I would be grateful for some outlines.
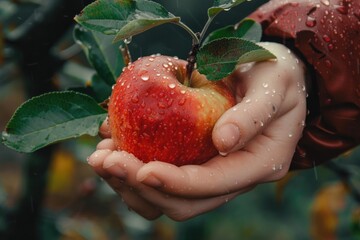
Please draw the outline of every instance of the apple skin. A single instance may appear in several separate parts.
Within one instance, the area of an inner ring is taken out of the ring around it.
[[[217,120],[224,112],[235,104],[235,98],[233,92],[224,81],[211,82],[195,70],[193,74],[190,88],[183,85],[186,75],[186,61],[171,57],[159,55],[154,55],[141,58],[127,66],[121,74],[113,88],[108,107],[109,125],[113,140],[117,148],[133,154],[139,159],[146,163],[150,161],[162,161],[177,165],[200,164],[219,154],[212,141],[212,130]]]

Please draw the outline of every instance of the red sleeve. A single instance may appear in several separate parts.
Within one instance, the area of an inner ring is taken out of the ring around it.
[[[272,0],[250,16],[260,22],[264,29],[264,36],[276,39],[286,44],[291,43],[297,53],[311,67],[308,106],[310,112],[307,118],[303,136],[299,142],[292,163],[292,169],[309,168],[335,157],[360,144],[360,0]]]

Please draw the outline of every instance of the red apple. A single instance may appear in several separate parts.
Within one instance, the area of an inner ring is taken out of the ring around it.
[[[212,142],[212,131],[215,123],[224,112],[235,104],[234,94],[223,81],[213,82],[209,81],[202,75],[194,70],[190,87],[183,84],[186,77],[186,61],[166,56],[153,55],[141,58],[126,67],[114,86],[110,99],[108,111],[109,115],[109,124],[113,140],[118,148],[131,153],[144,162],[155,161],[161,161],[171,163],[179,166],[187,164],[200,164],[219,154]]]

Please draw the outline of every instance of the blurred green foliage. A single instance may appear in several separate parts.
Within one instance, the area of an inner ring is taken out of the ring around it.
[[[42,204],[38,229],[42,238],[47,240],[64,239],[87,239],[168,240],[205,240],[272,239],[297,240],[312,239],[311,234],[312,214],[314,203],[321,191],[332,184],[344,181],[349,185],[349,191],[344,197],[345,204],[336,214],[338,221],[336,228],[337,239],[356,240],[360,235],[360,212],[359,204],[360,180],[359,173],[360,147],[332,161],[348,175],[341,174],[325,165],[308,170],[291,173],[290,177],[278,183],[264,184],[211,212],[182,223],[174,222],[164,217],[154,221],[148,221],[129,211],[118,196],[90,170],[86,163],[86,159],[95,147],[98,139],[84,137],[79,139],[66,142],[58,146],[53,155],[46,156],[51,163],[48,174],[45,198]],[[0,125],[2,130],[17,106],[27,98],[26,86],[23,73],[18,63],[22,54],[5,43],[0,51],[5,57],[5,61],[0,66]],[[4,231],[8,223],[4,217],[6,213],[17,205],[23,187],[29,179],[25,177],[23,170],[26,164],[27,155],[17,153],[0,145],[0,232]],[[130,48],[134,58],[157,53],[185,58],[191,47],[191,38],[175,26],[168,24],[134,37]],[[93,72],[80,48],[75,46],[71,28],[61,39],[53,50],[68,59],[60,70],[56,73],[52,80],[62,89],[81,86],[87,83],[82,81],[91,77]],[[194,29],[200,31],[207,18],[206,9],[211,6],[212,1],[177,0],[173,1],[159,0],[169,11],[181,16],[183,21]],[[35,12],[40,1],[20,1],[0,0],[0,25],[9,27],[8,31],[25,22],[28,17]],[[238,21],[244,17],[239,15],[239,9],[235,9],[225,14],[221,14],[210,28],[214,29]],[[38,173],[34,172],[30,177],[37,178]],[[29,201],[30,210],[34,202]],[[246,10],[240,14],[247,15]],[[83,76],[78,79],[79,74]]]

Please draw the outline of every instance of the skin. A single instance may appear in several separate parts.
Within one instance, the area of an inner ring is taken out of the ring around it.
[[[260,44],[277,56],[277,60],[245,65],[240,66],[228,80],[236,92],[238,104],[223,114],[217,122],[213,131],[213,141],[220,154],[201,165],[187,165],[179,167],[163,162],[152,162],[145,164],[132,155],[124,151],[117,151],[113,142],[106,122],[100,127],[100,134],[104,139],[99,143],[95,152],[89,157],[88,162],[100,177],[104,178],[113,189],[121,196],[128,207],[147,219],[155,219],[162,215],[166,215],[170,218],[177,221],[183,221],[209,211],[222,205],[239,195],[251,190],[259,184],[278,180],[285,176],[288,171],[297,143],[301,136],[306,115],[306,96],[304,70],[303,65],[290,50],[280,44],[270,43]]]

